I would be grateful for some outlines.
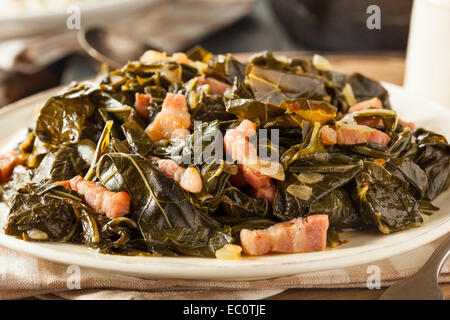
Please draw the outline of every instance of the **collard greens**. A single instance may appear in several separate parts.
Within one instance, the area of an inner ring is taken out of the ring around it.
[[[279,222],[315,214],[328,214],[330,224],[328,244],[333,245],[340,243],[336,235],[341,230],[374,229],[386,234],[422,225],[425,216],[438,210],[431,202],[450,186],[450,146],[442,135],[420,128],[413,130],[399,120],[390,104],[387,90],[379,83],[358,73],[347,75],[315,66],[310,59],[290,59],[277,57],[266,51],[252,56],[247,63],[239,61],[230,54],[216,56],[197,46],[180,62],[169,57],[158,61],[131,61],[122,68],[102,75],[96,81],[74,84],[61,93],[48,99],[41,108],[36,122],[18,148],[25,160],[13,169],[9,180],[0,187],[2,200],[11,205],[5,233],[28,240],[81,243],[104,252],[131,255],[188,255],[211,257],[226,244],[238,243],[241,229],[263,229]],[[258,195],[246,181],[237,182],[242,168],[226,157],[223,138],[227,131],[236,127],[244,120],[250,120],[260,129],[270,130],[269,141],[253,141],[258,152],[264,147],[270,147],[269,155],[276,155],[284,170],[284,179],[270,179],[269,189],[274,192],[272,197]],[[79,175],[114,192],[124,191],[130,196],[131,210],[125,217],[110,218],[97,213],[85,203],[80,193],[52,183],[67,180]],[[144,129],[156,118],[168,93],[184,94],[191,119],[188,134],[152,142]],[[384,145],[372,142],[347,144],[338,143],[323,144],[324,129],[358,124],[369,121],[390,140]],[[195,168],[201,176],[202,190],[196,194],[186,191],[173,179],[164,175],[154,160],[159,158],[172,160],[184,168]],[[376,97],[382,102],[383,109],[370,108],[347,113],[353,104]],[[136,104],[137,93],[148,98],[148,105],[141,111]],[[223,96],[212,89],[217,83],[225,90]]]

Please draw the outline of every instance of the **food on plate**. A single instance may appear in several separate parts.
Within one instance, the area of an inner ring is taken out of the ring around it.
[[[241,258],[242,247],[238,245],[230,244],[226,244],[220,249],[215,252],[215,255],[217,259],[222,260],[237,260]]]
[[[82,176],[76,176],[70,180],[53,182],[54,184],[63,186],[78,192],[79,194],[83,196],[84,202],[98,214],[105,214],[109,218],[115,218],[123,216],[129,213],[130,209],[130,198],[127,193],[123,191],[119,192],[114,192],[110,191],[101,185],[93,182],[84,180]]]
[[[327,241],[327,231],[329,226],[328,215],[322,214],[315,214],[302,218],[298,218],[288,221],[278,223],[266,229],[252,230],[242,229],[240,233],[240,240],[244,252],[251,255],[262,255],[271,252],[292,253],[296,253],[316,251],[320,251],[325,249]]]
[[[12,151],[5,152],[0,154],[0,182],[3,183],[8,181],[14,169],[14,167],[23,163],[23,156],[21,152],[17,150],[10,150]]]
[[[186,255],[231,260],[239,259],[241,254],[255,256],[271,253],[295,253],[319,251],[343,244],[337,235],[343,231],[357,230],[387,234],[419,226],[438,209],[430,202],[450,186],[450,146],[443,136],[401,120],[391,106],[388,93],[381,84],[358,73],[348,75],[333,71],[329,62],[321,56],[308,59],[277,57],[267,51],[255,54],[244,64],[229,54],[216,56],[199,46],[184,54],[148,51],[137,61],[131,61],[122,68],[100,75],[97,79],[71,85],[58,95],[51,97],[41,106],[37,119],[17,148],[0,155],[1,198],[10,207],[5,233],[29,241],[68,242],[82,244],[103,253],[129,255],[172,256]]]
[[[201,192],[202,188],[202,183],[201,176],[197,169],[192,167],[185,168],[179,165],[174,161],[170,159],[161,159],[157,157],[151,156],[149,159],[156,162],[161,172],[166,176],[178,182],[183,189],[190,192],[195,193]]]
[[[189,130],[188,130],[191,124],[191,117],[188,110],[185,97],[181,94],[167,93],[161,108],[161,110],[154,119],[148,126],[145,131],[152,141],[157,141],[165,139],[169,139],[173,137],[182,136],[190,134]]]

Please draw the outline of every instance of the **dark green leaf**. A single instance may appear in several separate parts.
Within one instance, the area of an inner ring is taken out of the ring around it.
[[[253,216],[266,217],[269,213],[269,203],[267,199],[258,199],[250,197],[240,190],[229,183],[225,188],[225,189],[220,200],[222,210],[229,216],[238,217],[248,217]]]
[[[263,103],[253,99],[234,99],[227,102],[226,107],[226,111],[235,115],[236,115],[239,120],[246,119],[256,123],[258,126],[262,126],[267,122],[273,121],[284,114],[285,110],[281,108],[274,105]]]
[[[76,146],[64,146],[64,145],[50,150],[41,162],[39,166],[36,170],[32,181],[36,183],[48,182],[48,183],[67,180],[72,178],[77,175],[84,175],[89,168],[89,164],[81,157]]]
[[[450,184],[450,147],[444,136],[422,129],[416,129],[414,134],[417,138],[418,151],[414,160],[414,162],[420,166],[424,170],[428,177],[428,188],[427,197],[430,201],[434,199],[444,191],[447,190]]]
[[[48,143],[56,145],[63,143],[77,143],[80,138],[82,129],[85,122],[93,113],[95,109],[93,103],[90,98],[90,94],[94,89],[87,86],[79,85],[58,96],[51,97],[44,105],[41,109],[36,124],[36,134],[42,142]]]
[[[355,198],[359,204],[359,210],[366,223],[376,225],[382,233],[388,233],[420,225],[423,221],[419,204],[413,196],[412,197],[407,188],[407,184],[392,174],[383,167],[374,162],[366,162],[364,166],[364,170],[356,176],[356,189]]]
[[[152,151],[154,143],[147,135],[142,127],[134,121],[131,120],[124,123],[121,127],[127,141],[133,152],[140,154],[145,157]]]
[[[315,214],[327,214],[329,218],[330,227],[341,229],[346,228],[359,228],[363,223],[346,190],[342,188],[337,188],[321,199],[310,206],[308,215]]]
[[[222,227],[219,223],[196,208],[178,184],[165,176],[147,160],[138,155],[120,154],[106,154],[100,160],[97,171],[99,180],[109,189],[116,191],[126,191],[131,197],[133,210],[132,217],[137,223],[144,238],[149,246],[164,246],[182,253],[201,256],[214,256],[215,251],[231,241],[230,231]]]
[[[54,241],[65,242],[71,240],[81,222],[84,243],[88,245],[95,245],[100,242],[100,238],[96,218],[96,214],[82,203],[78,194],[74,191],[68,190],[63,187],[50,184],[39,185],[33,184],[27,184],[19,188],[12,200],[11,207],[8,217],[8,223],[5,230],[5,234],[22,237],[28,240]]]
[[[247,75],[250,86],[254,94],[256,99],[262,102],[278,105],[284,100],[289,100],[299,98],[303,98],[315,100],[326,100],[327,93],[326,93],[324,81],[322,79],[308,75],[298,74],[263,68],[258,66],[250,66],[247,70]]]

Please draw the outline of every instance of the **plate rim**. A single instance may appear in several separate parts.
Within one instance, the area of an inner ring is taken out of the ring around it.
[[[308,261],[304,259],[270,263],[257,257],[247,257],[241,260],[223,261],[212,258],[186,257],[131,257],[108,255],[98,253],[93,249],[84,247],[87,251],[79,255],[73,255],[65,251],[58,251],[57,245],[72,246],[82,246],[77,244],[47,243],[42,247],[39,243],[25,242],[17,238],[0,233],[0,245],[7,244],[8,248],[29,254],[38,258],[66,265],[77,265],[84,268],[94,269],[120,275],[136,276],[142,278],[163,279],[210,280],[233,281],[260,280],[313,272],[317,272],[362,265],[400,255],[425,245],[449,233],[450,217],[446,219],[433,229],[423,230],[413,242],[405,240],[381,246],[361,246],[354,248],[337,248],[319,252],[277,255],[291,258],[312,256]],[[295,267],[301,264],[314,264],[321,262],[327,262],[321,266],[300,271]],[[341,254],[323,258],[319,256],[329,252],[336,249]],[[129,259],[129,261],[109,261],[109,259],[98,259],[98,257],[109,257],[113,260],[118,257]],[[190,260],[200,261],[199,265],[195,264],[186,268],[185,262]],[[260,270],[271,266],[284,269],[276,271]],[[359,255],[358,263],[354,263],[350,258]],[[122,269],[131,265],[138,268],[136,270]],[[240,268],[240,274],[236,276],[236,267]],[[396,248],[395,253],[385,249]],[[183,267],[182,274],[179,274],[181,265]],[[80,262],[80,257],[88,260]],[[352,251],[348,254],[343,254],[347,251]],[[36,249],[44,250],[39,253]],[[166,268],[163,272],[159,268]],[[266,256],[269,260],[271,256]]]

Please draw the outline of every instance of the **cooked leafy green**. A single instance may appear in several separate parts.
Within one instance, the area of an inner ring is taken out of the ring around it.
[[[294,127],[297,126],[302,126],[303,121],[318,122],[321,124],[325,124],[329,122],[333,122],[335,120],[337,109],[333,106],[327,103],[322,101],[318,101],[310,100],[303,98],[297,98],[299,99],[282,101],[280,107],[285,110],[287,114],[283,117],[284,121]]]
[[[132,200],[133,209],[132,217],[137,223],[144,238],[149,246],[164,247],[183,253],[201,256],[214,256],[215,251],[231,241],[230,231],[215,220],[196,208],[180,187],[173,180],[166,177],[146,159],[139,155],[121,154],[110,153],[103,156],[98,163],[97,174],[99,179],[108,189],[113,191],[126,190]]]
[[[213,77],[230,84],[232,84],[235,78],[244,81],[245,79],[246,65],[242,63],[237,60],[230,54],[224,55],[219,55],[207,61],[207,67],[204,71],[205,75]]]
[[[225,188],[222,197],[220,201],[221,208],[227,215],[235,217],[266,217],[269,213],[269,203],[267,199],[262,199],[252,198],[232,185],[228,184]]]
[[[363,171],[358,174],[355,179],[356,183],[355,198],[359,204],[360,212],[366,223],[370,224],[374,223],[382,233],[387,233],[403,229],[407,227],[417,226],[421,224],[423,220],[419,204],[415,198],[410,194],[406,183],[388,171],[382,166],[373,162],[365,162]]]
[[[323,99],[327,95],[324,82],[322,79],[308,75],[306,75],[284,72],[272,69],[268,69],[256,66],[249,66],[247,73],[249,84],[257,100],[263,102],[278,105],[285,100],[300,98],[305,98],[315,100]]]
[[[44,105],[41,109],[36,123],[36,127],[35,131],[40,140],[44,142],[56,145],[63,143],[77,143],[80,138],[82,129],[85,122],[93,113],[95,109],[94,103],[90,100],[90,93],[94,90],[88,86],[80,86],[72,88],[68,91],[58,96],[51,97]]]
[[[418,151],[413,161],[424,170],[428,178],[428,185],[427,198],[431,200],[435,199],[439,194],[448,189],[450,182],[450,147],[445,138],[441,135],[422,129],[417,129],[414,133],[414,135],[417,139]]]
[[[256,100],[252,99],[236,99],[230,100],[227,104],[226,111],[235,115],[240,119],[247,119],[258,124],[258,125],[262,125],[268,122],[273,121],[284,114],[285,110],[275,105],[260,102]]]
[[[11,202],[11,209],[8,218],[8,223],[5,229],[6,234],[22,237],[27,240],[36,240],[66,242],[71,240],[81,223],[82,228],[82,233],[86,244],[93,245],[100,242],[100,238],[95,213],[81,202],[82,200],[77,193],[60,186],[49,184],[37,185],[39,184],[25,184],[18,189]]]
[[[318,154],[326,154],[325,149],[320,140],[319,134],[320,132],[320,123],[316,122],[311,126],[309,122],[304,124],[303,129],[303,141],[299,144],[295,145],[291,147],[282,154],[281,158],[281,162],[285,168],[290,167],[288,166],[297,161],[305,160],[312,156],[313,157]]]
[[[34,171],[33,182],[37,183],[48,182],[53,182],[67,180],[77,175],[84,175],[89,168],[89,164],[81,157],[76,146],[67,146],[63,145],[50,150],[41,162],[38,168]]]
[[[389,95],[386,89],[378,82],[374,80],[370,79],[359,73],[354,73],[347,78],[347,83],[351,85],[355,98],[359,101],[366,100],[374,97],[378,97],[382,102],[384,108],[390,109]]]
[[[222,223],[231,226],[231,232],[236,241],[239,241],[239,234],[242,229],[255,230],[268,228],[276,223],[275,221],[270,219],[258,217],[247,217],[225,216],[216,216],[216,219]]]
[[[291,172],[286,179],[278,184],[278,188],[274,203],[274,215],[283,220],[287,220],[304,216],[308,211],[309,206],[321,199],[334,190],[349,183],[361,170],[362,163],[356,163],[345,165],[320,165],[312,167],[297,167],[296,170]]]
[[[385,168],[398,177],[408,182],[410,186],[416,189],[420,197],[424,197],[427,193],[428,189],[428,179],[426,174],[419,166],[409,159],[401,158],[391,158],[385,163]]]
[[[335,229],[358,228],[364,225],[358,211],[353,203],[351,198],[346,190],[342,188],[337,188],[330,192],[326,196],[315,202],[309,207],[308,215],[315,214],[327,214],[329,217],[329,222]]]
[[[217,120],[223,120],[221,121],[231,120],[235,118],[232,114],[226,111],[224,98],[221,96],[209,94],[209,89],[207,85],[197,85],[197,79],[193,79],[186,83],[184,88],[185,92],[186,100],[192,116],[195,121],[205,121],[207,122]]]
[[[146,135],[144,130],[139,124],[132,120],[131,120],[124,123],[121,127],[127,142],[133,152],[144,156],[148,155],[153,148],[154,144],[148,136]]]

